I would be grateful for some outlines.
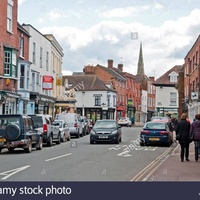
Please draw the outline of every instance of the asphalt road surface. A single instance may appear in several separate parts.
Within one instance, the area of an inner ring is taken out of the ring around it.
[[[139,142],[139,134],[142,127],[122,127],[122,141],[119,145],[113,144],[89,144],[89,137],[88,135],[78,139],[72,138],[71,141],[68,141],[59,145],[54,144],[52,147],[48,147],[44,146],[42,150],[34,150],[30,153],[26,153],[21,149],[15,149],[15,151],[11,153],[4,149],[0,155],[0,180],[3,181],[130,181],[134,181],[134,177],[161,156],[165,152],[169,150],[169,147],[148,146],[140,147]]]

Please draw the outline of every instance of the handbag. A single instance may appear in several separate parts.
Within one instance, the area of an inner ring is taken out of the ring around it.
[[[176,140],[178,140],[179,142],[180,138],[180,134],[177,134],[176,136]]]

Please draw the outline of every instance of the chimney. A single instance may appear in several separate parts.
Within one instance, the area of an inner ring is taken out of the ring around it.
[[[94,66],[88,65],[84,67],[83,71],[85,74],[86,75],[96,74],[95,73],[95,71]]]
[[[112,59],[108,59],[108,68],[113,68],[113,60]]]
[[[123,64],[118,64],[118,69],[122,71],[123,73]]]

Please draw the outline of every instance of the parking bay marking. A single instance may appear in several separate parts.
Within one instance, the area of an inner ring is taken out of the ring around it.
[[[52,158],[45,160],[47,162],[57,159],[71,155],[73,153],[70,153],[63,155]]]
[[[4,176],[6,176],[0,179],[5,180],[11,176],[19,172],[28,168],[29,166],[30,168],[30,165],[26,165],[28,166],[24,166],[19,168],[14,169],[4,172],[0,173],[0,175]]]

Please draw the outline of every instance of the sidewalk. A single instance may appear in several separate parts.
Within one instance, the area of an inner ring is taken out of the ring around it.
[[[144,181],[192,181],[200,181],[200,158],[198,162],[195,161],[194,154],[194,148],[193,141],[190,145],[190,150],[189,157],[190,161],[187,161],[181,162],[180,155],[180,145],[179,145],[175,148],[173,152],[167,159],[163,161],[159,167],[153,172],[148,175]]]

